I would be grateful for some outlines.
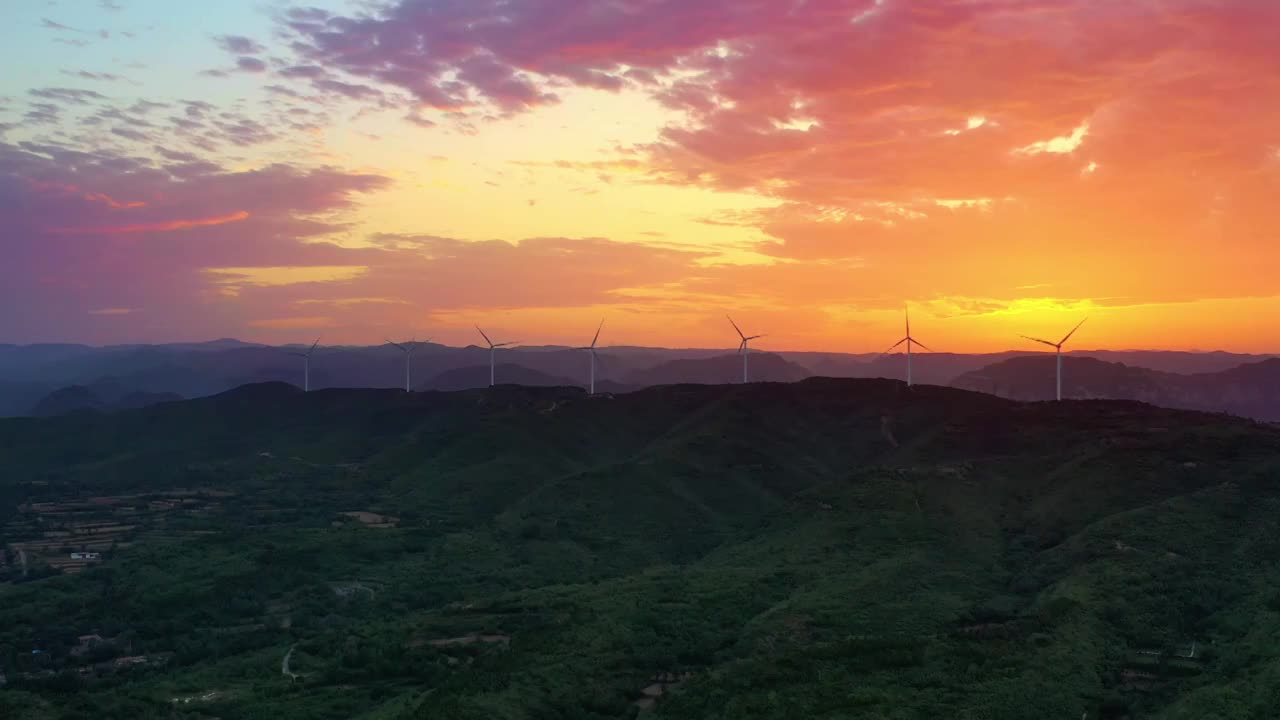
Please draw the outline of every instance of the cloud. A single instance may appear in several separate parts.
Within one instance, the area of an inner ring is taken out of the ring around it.
[[[237,58],[236,65],[238,70],[245,72],[258,73],[267,71],[267,64],[260,59],[248,56],[242,56]]]
[[[83,105],[96,100],[105,100],[106,96],[91,90],[54,87],[52,88],[36,88],[28,90],[29,95],[53,102],[60,102],[68,104]]]
[[[82,33],[83,31],[75,28],[52,20],[47,18],[41,18],[41,26],[45,28],[60,32]]]
[[[1089,123],[1086,121],[1073,129],[1070,134],[1056,137],[1047,140],[1037,141],[1020,148],[1015,149],[1014,152],[1023,154],[1032,155],[1042,153],[1067,154],[1074,152],[1083,142],[1089,130]]]
[[[147,142],[151,140],[151,136],[144,132],[129,128],[114,128],[110,131],[116,135],[124,138],[141,142]]]
[[[468,241],[424,235],[371,235],[353,248],[339,244],[353,229],[340,218],[357,207],[358,195],[386,188],[388,179],[327,168],[306,170],[285,165],[237,173],[219,168],[183,179],[169,174],[164,167],[103,152],[0,144],[0,221],[13,230],[5,262],[0,268],[0,302],[22,301],[37,312],[0,316],[0,333],[15,338],[43,337],[50,327],[67,334],[99,332],[85,322],[93,309],[146,308],[147,333],[243,334],[247,328],[286,330],[296,318],[332,317],[345,328],[367,333],[380,322],[403,322],[406,327],[427,306],[442,312],[488,312],[500,308],[565,307],[624,301],[630,289],[682,280],[706,253],[616,242],[602,238],[535,237],[519,241]],[[167,163],[192,160],[186,153],[159,152]],[[328,314],[303,311],[323,302]],[[124,315],[120,331],[134,327]]]
[[[95,72],[84,70],[73,71],[65,70],[59,71],[64,75],[89,80],[113,82],[123,80],[123,77],[115,74],[107,73]]]
[[[129,308],[100,308],[96,309],[88,310],[88,314],[98,316],[115,316],[128,315],[136,311],[130,308]]]
[[[362,266],[303,266],[299,267],[228,267],[208,268],[204,271],[214,277],[214,282],[225,285],[268,287],[306,283],[330,282],[350,280],[366,274],[370,268]]]
[[[235,35],[223,35],[215,38],[215,42],[225,51],[234,55],[251,55],[265,52],[266,48],[256,41],[248,37]]]
[[[555,100],[554,89],[618,87],[602,78],[620,77],[676,113],[654,142],[631,149],[650,180],[772,198],[777,207],[734,219],[742,227],[759,231],[755,252],[796,266],[786,272],[823,278],[830,263],[856,262],[882,271],[863,280],[868,293],[985,297],[984,284],[1010,288],[1048,277],[1068,297],[1139,295],[1172,299],[1266,293],[1270,279],[1258,268],[1280,264],[1280,208],[1265,199],[1280,191],[1280,177],[1271,161],[1280,125],[1280,59],[1267,29],[1280,25],[1280,4],[1239,0],[1205,3],[1098,3],[1069,0],[910,3],[855,0],[798,3],[718,0],[681,4],[623,0],[606,4],[528,0],[478,0],[454,3],[400,0],[359,18],[319,12],[283,16],[301,63],[400,89],[415,98],[413,118],[432,122],[431,108],[531,112]]]
[[[237,211],[225,215],[213,217],[169,220],[161,222],[76,228],[54,227],[45,229],[46,233],[61,235],[115,235],[135,233],[166,232],[219,225],[243,221],[249,219],[249,214],[245,211]]]
[[[252,327],[279,330],[292,330],[322,328],[332,327],[334,323],[333,318],[320,316],[296,316],[253,320],[248,323]]]

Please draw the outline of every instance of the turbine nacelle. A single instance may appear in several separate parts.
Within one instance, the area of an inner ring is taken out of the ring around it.
[[[519,341],[515,341],[499,343],[494,343],[484,331],[477,325],[476,329],[481,334],[488,346],[490,353],[490,387],[495,386],[495,361],[496,349],[515,345],[519,344]]]
[[[500,343],[494,343],[484,332],[478,325],[476,328],[482,336],[487,344],[490,350],[498,348],[511,346],[519,344],[520,341],[512,341]]]
[[[909,309],[904,306],[905,324],[905,337],[900,340],[879,355],[877,359],[884,357],[905,343],[907,347],[906,358],[907,356],[907,386],[912,386],[912,347],[917,346],[929,352],[934,352],[932,349],[915,339],[910,333]]]
[[[1075,333],[1084,323],[1088,318],[1083,319],[1057,343],[1025,335],[1020,335],[1025,339],[1055,348],[1057,356],[1056,379],[1056,399],[1060,401],[1062,398],[1062,350],[1063,346]]]
[[[590,369],[589,394],[594,394],[595,376],[595,365],[599,357],[596,348],[603,325],[604,320],[602,318],[590,345],[586,346],[571,348],[576,351],[586,351],[590,353],[591,362]]]
[[[766,337],[765,333],[751,336],[746,336],[742,331],[727,314],[726,317],[734,328],[740,338],[740,345],[738,346],[737,353],[743,356],[743,383],[748,383],[748,372],[747,361],[749,353],[749,347],[748,343],[752,340],[764,337]]]
[[[290,352],[289,355],[296,357],[300,357],[304,359],[304,392],[309,392],[309,360],[316,349],[320,340],[319,336],[311,347],[305,352]]]
[[[292,352],[286,353],[291,356],[307,358],[311,357],[315,351],[321,338],[319,337],[306,352]]]
[[[401,344],[387,339],[386,343],[391,345],[402,351],[405,356],[405,391],[410,392],[410,362],[414,347],[417,343],[416,339],[411,340],[405,344]],[[430,342],[432,338],[428,338],[425,342]]]

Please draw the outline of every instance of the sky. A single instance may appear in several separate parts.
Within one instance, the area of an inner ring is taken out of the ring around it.
[[[382,0],[172,2],[168,0],[9,0],[0,30],[0,93],[0,342],[134,343],[236,338],[269,343],[377,343],[386,338],[473,344],[478,323],[494,338],[536,344],[585,344],[603,317],[601,344],[736,348],[728,313],[765,349],[879,352],[900,338],[909,306],[914,337],[936,351],[1035,350],[1019,334],[1057,339],[1087,316],[1074,347],[1280,352],[1280,3],[1248,0]]]

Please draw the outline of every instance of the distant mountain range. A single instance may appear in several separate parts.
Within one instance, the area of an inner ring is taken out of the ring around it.
[[[109,412],[141,408],[159,403],[185,399],[180,395],[173,393],[152,393],[140,391],[129,392],[109,400],[105,400],[91,389],[81,385],[73,385],[53,391],[39,400],[27,414],[36,417],[54,417],[82,411]]]
[[[94,347],[74,344],[0,345],[0,417],[45,413],[61,408],[91,408],[110,412],[126,396],[138,392],[140,397],[204,397],[249,383],[286,382],[301,386],[302,362],[282,348],[224,339],[201,343]],[[597,368],[597,391],[619,393],[655,385],[740,383],[742,357],[726,349],[671,349],[621,346],[601,348]],[[750,355],[751,380],[791,382],[814,376],[904,379],[903,355],[761,351]],[[311,388],[402,388],[404,380],[404,355],[390,347],[321,346],[311,361]],[[980,379],[995,374],[1011,388],[1020,372],[988,369],[1052,362],[1036,352],[1013,351],[993,354],[920,353],[915,359],[912,373],[917,384],[962,385],[990,393],[992,382]],[[521,347],[499,351],[496,378],[499,384],[586,386],[589,378],[589,358],[584,352],[562,347]],[[456,390],[488,385],[489,350],[478,346],[456,347],[418,342],[412,356],[411,376],[414,389]],[[1134,370],[1186,375],[1223,372],[1269,359],[1263,355],[1144,351],[1097,351],[1087,355]],[[1184,385],[1165,378],[1159,387],[1180,389],[1176,393],[1140,389],[1155,381],[1138,371],[1087,388],[1095,397],[1153,397],[1155,402],[1233,411],[1254,406],[1244,397],[1227,405],[1213,403],[1212,383]],[[1033,398],[1038,386],[1029,380],[1024,396]],[[1081,353],[1066,355],[1069,364],[1088,359]],[[93,397],[71,390],[74,385],[89,389]],[[1266,408],[1241,413],[1268,417]],[[1188,399],[1203,396],[1203,404]]]
[[[1085,357],[1065,357],[1063,361],[1063,397],[1073,399],[1118,399],[1135,400],[1165,407],[1222,412],[1268,421],[1280,421],[1280,359],[1270,359],[1241,365],[1224,370],[1189,374],[1177,374]],[[1012,399],[1029,401],[1053,399],[1055,394],[1055,360],[1051,354],[1039,356],[1012,358],[963,375],[951,383],[955,387],[990,393]]]

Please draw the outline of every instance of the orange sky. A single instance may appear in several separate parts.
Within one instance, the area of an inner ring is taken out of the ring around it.
[[[370,342],[414,336],[457,344],[475,342],[473,324],[530,344],[584,342],[604,316],[603,344],[736,347],[726,312],[752,333],[768,333],[760,349],[880,351],[902,336],[902,307],[911,304],[914,335],[937,351],[989,351],[1024,347],[1017,334],[1059,337],[1087,315],[1074,347],[1280,351],[1280,42],[1280,4],[1245,0],[1152,0],[1109,4],[1082,0],[806,0],[590,3],[400,0],[369,16],[338,0],[319,10],[257,9],[247,1],[229,4],[189,45],[202,49],[191,68],[128,61],[160,41],[141,32],[107,53],[133,20],[187,33],[160,2],[104,16],[96,45],[52,41],[76,36],[48,25],[47,71],[0,87],[13,101],[0,104],[0,208],[17,250],[0,274],[0,302],[29,311],[0,313],[0,342],[73,340],[99,343],[235,337],[268,342]]]

